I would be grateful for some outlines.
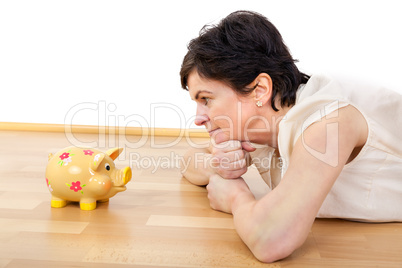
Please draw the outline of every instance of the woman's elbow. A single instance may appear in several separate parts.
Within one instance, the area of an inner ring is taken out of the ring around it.
[[[269,249],[262,249],[260,250],[252,251],[255,257],[260,261],[264,263],[272,263],[274,262],[285,258],[292,254],[293,250],[291,251],[281,251]]]
[[[291,239],[279,239],[275,241],[259,241],[252,247],[250,249],[255,257],[260,261],[266,263],[271,263],[285,258],[291,255],[300,245]]]
[[[209,180],[207,177],[200,176],[200,175],[194,172],[190,173],[190,172],[183,173],[182,171],[182,176],[188,181],[193,184],[199,186],[205,186],[208,184]]]
[[[198,150],[191,147],[184,155],[182,161],[179,162],[179,169],[183,177],[193,184],[200,186],[206,186],[209,182],[209,177],[212,171],[208,170],[208,165],[206,165],[207,157],[207,151],[203,150]]]

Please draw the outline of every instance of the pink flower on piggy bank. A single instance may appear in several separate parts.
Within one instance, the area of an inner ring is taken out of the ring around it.
[[[75,192],[77,192],[83,189],[81,188],[86,186],[85,184],[81,186],[81,185],[80,181],[75,181],[77,182],[72,182],[72,185],[71,185],[67,183],[65,184],[70,187],[70,189],[74,191]],[[83,191],[80,192],[83,193]]]
[[[78,182],[72,182],[72,187],[71,185],[70,189],[75,191],[76,192],[77,192],[83,188],[80,186],[80,181],[76,181]]]
[[[84,154],[84,155],[88,155],[92,156],[92,155],[94,152],[90,150],[83,150]]]
[[[70,154],[70,151],[66,152],[65,152],[58,157],[61,159],[58,163],[61,167],[63,165],[66,166],[72,161],[71,155],[72,156],[75,154]]]
[[[67,158],[69,158],[69,153],[65,152],[63,154],[59,156],[61,160],[63,160]]]
[[[49,181],[46,177],[46,182],[50,192],[54,191],[53,190],[50,184],[49,185]]]

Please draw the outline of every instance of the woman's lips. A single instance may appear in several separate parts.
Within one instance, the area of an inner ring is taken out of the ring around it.
[[[210,136],[210,137],[218,130],[220,130],[218,128],[210,131],[208,131]]]

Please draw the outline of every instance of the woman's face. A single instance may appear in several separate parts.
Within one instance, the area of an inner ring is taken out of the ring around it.
[[[209,133],[210,137],[214,139],[217,144],[228,140],[237,140],[244,141],[249,140],[248,134],[248,130],[253,124],[251,119],[255,113],[255,102],[252,97],[239,96],[235,91],[225,84],[219,81],[206,79],[200,76],[197,71],[192,71],[188,78],[188,88],[191,98],[197,103],[197,109],[195,123],[198,126],[204,126]]]

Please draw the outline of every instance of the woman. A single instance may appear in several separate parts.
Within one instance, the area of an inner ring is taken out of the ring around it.
[[[242,239],[258,259],[264,262],[271,262],[288,256],[304,242],[316,217],[335,217],[363,221],[402,221],[402,119],[402,96],[391,91],[365,88],[361,92],[356,85],[344,85],[322,76],[308,76],[300,72],[276,28],[263,15],[245,11],[239,11],[229,15],[216,26],[204,27],[199,36],[190,42],[181,69],[182,87],[188,90],[191,97],[197,104],[196,124],[205,126],[211,137],[211,147],[204,149],[191,149],[185,156],[193,164],[183,172],[184,177],[194,184],[207,186],[209,200],[213,209],[233,214],[235,228]],[[272,190],[257,201],[241,177],[247,170],[250,160],[256,165],[261,175]],[[200,154],[207,165],[200,166]]]

